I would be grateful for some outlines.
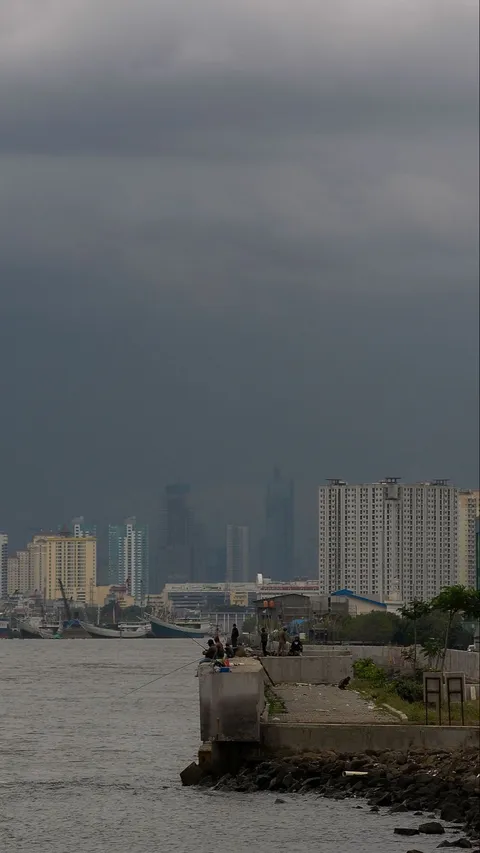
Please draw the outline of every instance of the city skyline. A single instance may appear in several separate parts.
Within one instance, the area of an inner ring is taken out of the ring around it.
[[[314,559],[316,489],[332,470],[347,472],[352,482],[372,481],[378,471],[401,470],[406,482],[440,471],[464,489],[476,484],[478,462],[478,7],[472,2],[438,4],[438,0],[328,4],[279,0],[274,15],[268,3],[202,6],[203,27],[178,4],[139,0],[129,14],[123,0],[50,1],[47,18],[33,1],[23,16],[14,0],[2,0],[9,25],[0,32],[2,60],[0,160],[0,276],[2,296],[0,519],[14,549],[23,547],[33,527],[44,528],[85,511],[100,528],[133,512],[156,530],[162,483],[189,482],[215,542],[232,519],[244,519],[255,542],[263,524],[263,488],[276,462],[294,479],[300,571]]]
[[[110,524],[104,532],[90,519],[87,523],[83,515],[74,517],[70,523],[56,526],[57,532],[43,530],[35,533],[25,549],[8,548],[8,535],[3,535],[3,583],[10,595],[18,587],[21,592],[37,587],[42,573],[36,554],[39,540],[94,539],[96,544],[94,572],[96,584],[128,584],[136,601],[148,594],[159,594],[166,584],[208,582],[232,584],[251,581],[260,567],[261,574],[278,582],[318,578],[319,588],[324,594],[340,588],[349,588],[361,595],[390,600],[408,598],[413,596],[430,597],[441,587],[454,581],[469,586],[476,584],[475,529],[479,503],[479,491],[459,489],[445,479],[406,483],[399,477],[378,479],[371,483],[350,483],[339,478],[318,486],[317,536],[318,548],[317,557],[305,572],[297,571],[293,561],[291,570],[286,571],[284,542],[294,542],[292,519],[294,484],[276,468],[266,487],[264,528],[254,544],[248,524],[228,524],[220,548],[205,523],[195,518],[196,505],[190,484],[170,484],[165,486],[163,508],[152,536],[174,550],[175,564],[182,570],[168,574],[165,563],[165,547],[151,557],[149,527],[130,515],[121,525]],[[274,533],[280,559],[267,562],[266,542]],[[422,519],[421,541],[416,541],[414,532],[415,518]],[[385,500],[386,489],[400,494],[399,500]],[[340,557],[334,568],[328,555],[332,549]],[[436,503],[439,492],[449,495],[447,503]],[[103,552],[108,554],[107,564],[96,556]],[[251,562],[251,555],[258,550],[258,561]],[[436,522],[429,528],[431,511]],[[187,561],[182,567],[178,554]],[[444,566],[444,554],[450,555]]]

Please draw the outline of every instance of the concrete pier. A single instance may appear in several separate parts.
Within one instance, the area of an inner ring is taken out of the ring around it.
[[[199,668],[200,719],[201,738],[203,742],[212,741],[247,743],[260,743],[260,722],[265,703],[264,692],[264,682],[265,674],[260,663],[254,659],[243,658],[232,663],[231,672],[222,672],[211,664],[202,663]]]

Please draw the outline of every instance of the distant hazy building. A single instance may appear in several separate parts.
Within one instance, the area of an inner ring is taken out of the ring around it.
[[[262,569],[264,574],[276,580],[287,580],[293,578],[295,574],[294,557],[294,486],[293,481],[283,479],[277,467],[267,488],[265,507],[266,530],[263,551],[263,560]]]
[[[227,583],[247,583],[249,580],[249,528],[246,526],[232,525],[227,525],[226,532],[226,575]]]
[[[126,585],[137,603],[142,603],[149,590],[149,539],[148,526],[138,524],[135,517],[129,517],[120,525],[109,525],[109,582],[113,585]]]
[[[341,480],[331,480],[319,489],[319,593],[327,594],[346,588],[359,595],[385,601],[409,601],[416,597],[427,600],[436,595],[442,587],[459,582],[459,491],[444,479],[401,486],[398,478],[388,478],[378,483],[351,485]]]
[[[8,595],[14,595],[15,593],[26,594],[33,592],[34,590],[30,568],[29,550],[21,550],[8,557],[7,564],[7,583]]]
[[[8,537],[6,533],[0,533],[0,599],[5,598],[8,593],[8,575],[7,571],[8,553]]]
[[[161,592],[164,582],[187,582],[191,580],[194,572],[194,539],[195,533],[194,516],[191,504],[190,486],[186,484],[177,484],[166,485],[161,515],[159,572],[155,582],[155,587],[152,592]]]
[[[92,598],[96,582],[96,539],[92,537],[73,537],[69,531],[59,535],[47,534],[36,535],[26,548],[29,554],[29,572],[35,589],[43,594],[47,600],[59,599],[61,595],[59,581],[61,579],[67,598],[88,603]]]
[[[95,525],[90,524],[86,524],[83,516],[75,517],[71,522],[71,530],[73,536],[79,538],[87,536],[93,537],[97,537],[97,530]]]
[[[209,574],[209,563],[210,553],[208,531],[204,523],[194,521],[193,526],[192,553],[191,581],[206,581]]]

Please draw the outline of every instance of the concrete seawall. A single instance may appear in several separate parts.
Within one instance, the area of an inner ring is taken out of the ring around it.
[[[402,647],[390,646],[350,645],[340,645],[338,646],[304,646],[304,655],[310,657],[317,657],[335,653],[346,652],[351,654],[353,662],[361,659],[370,658],[376,665],[399,669],[411,669],[411,665],[402,658]],[[468,680],[478,682],[480,674],[480,654],[476,652],[469,652],[461,650],[448,649],[446,659],[446,671],[457,672],[464,672]],[[422,655],[419,647],[419,663],[422,663]]]
[[[410,749],[422,749],[429,752],[442,751],[454,751],[465,748],[480,749],[480,730],[476,727],[450,726],[393,725],[313,724],[267,723],[261,725],[262,749],[268,755],[282,755],[323,752],[327,750],[343,753],[365,753],[367,749],[379,752],[390,750],[406,751]]]
[[[314,684],[337,684],[343,679],[353,675],[352,663],[353,659],[351,654],[342,649],[341,653],[320,654],[312,656],[292,657],[266,657],[261,660],[268,674],[275,684],[303,683]]]

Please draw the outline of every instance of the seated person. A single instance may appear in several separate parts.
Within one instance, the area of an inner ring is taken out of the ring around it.
[[[209,659],[213,660],[216,656],[216,647],[213,639],[209,639],[208,642],[208,647],[204,652],[204,656],[207,660]]]
[[[293,640],[290,647],[289,654],[296,656],[301,655],[303,651],[303,646],[298,635],[296,635]]]

